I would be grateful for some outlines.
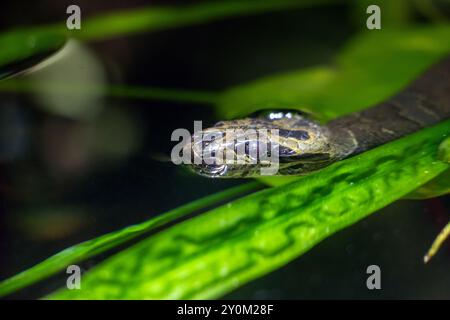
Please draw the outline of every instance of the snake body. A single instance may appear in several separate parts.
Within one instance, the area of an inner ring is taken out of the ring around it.
[[[202,156],[203,160],[190,166],[195,172],[208,177],[235,178],[257,176],[261,174],[259,169],[265,164],[258,158],[254,159],[250,156],[252,148],[257,148],[258,138],[249,138],[239,139],[243,131],[250,129],[276,129],[278,133],[276,137],[279,168],[276,175],[302,175],[322,168],[342,159],[353,156],[450,118],[450,57],[447,57],[426,71],[403,90],[386,101],[367,109],[335,119],[324,125],[320,124],[301,112],[289,110],[273,110],[248,118],[219,122],[213,127],[194,134],[203,136],[213,133],[215,138],[209,141],[202,139],[193,140],[186,146],[194,155]],[[215,158],[218,154],[233,153],[236,160],[238,156],[237,150],[240,142],[244,151],[244,163],[224,163]],[[269,135],[268,140],[274,139],[275,135]],[[210,158],[205,160],[205,155]]]

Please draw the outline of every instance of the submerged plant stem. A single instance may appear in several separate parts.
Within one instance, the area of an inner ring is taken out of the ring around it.
[[[438,235],[431,246],[427,253],[424,257],[424,263],[425,263],[429,262],[431,258],[435,255],[440,248],[444,242],[450,235],[450,221]]]

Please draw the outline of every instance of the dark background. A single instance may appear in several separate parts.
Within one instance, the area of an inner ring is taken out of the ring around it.
[[[170,135],[175,128],[192,129],[194,120],[203,120],[206,126],[218,120],[210,106],[193,104],[103,97],[104,107],[98,117],[89,121],[64,117],[42,108],[33,95],[0,92],[0,133],[1,137],[0,180],[1,203],[0,246],[0,280],[8,277],[71,245],[144,220],[190,201],[243,182],[239,180],[211,180],[195,176],[172,164],[154,159],[169,154],[172,146]],[[353,9],[348,3],[254,15],[170,30],[132,35],[84,44],[94,55],[106,74],[108,83],[210,91],[214,92],[267,75],[332,62],[334,54],[361,28],[352,17]],[[225,298],[426,298],[450,298],[450,248],[448,243],[428,265],[423,265],[422,258],[434,238],[448,220],[449,199],[443,197],[424,201],[398,201],[361,222],[327,239],[310,251],[286,266],[231,293]],[[82,9],[82,19],[109,11],[149,5],[146,1],[58,1],[12,2],[0,4],[0,29],[5,30],[20,26],[64,21],[66,6],[77,3]],[[10,296],[10,298],[37,298],[65,284],[64,273]],[[372,264],[380,265],[382,273],[382,291],[369,291],[366,287],[366,267]],[[124,152],[110,157],[86,143],[99,135],[107,137],[104,143],[116,146],[122,143]],[[85,271],[102,259],[103,255],[82,264]],[[152,1],[151,5],[166,4],[185,4],[186,1]],[[427,18],[415,12],[415,21],[426,23]],[[135,147],[126,149],[131,141]],[[113,119],[105,124],[101,119]]]

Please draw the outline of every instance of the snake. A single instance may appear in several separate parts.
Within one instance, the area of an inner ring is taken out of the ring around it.
[[[304,175],[319,170],[336,162],[354,156],[443,121],[450,117],[450,56],[436,63],[401,90],[385,101],[358,112],[351,113],[322,124],[307,113],[298,110],[282,109],[265,110],[253,114],[245,118],[218,122],[212,127],[195,132],[191,140],[184,146],[184,150],[190,152],[192,159],[199,157],[202,161],[189,161],[188,167],[196,173],[209,178],[235,178],[256,177],[261,175],[261,167],[269,165],[256,152],[259,147],[259,135],[242,135],[248,130],[270,130],[277,133],[264,135],[265,141],[277,147],[273,149],[277,153],[278,169],[275,175]],[[230,154],[235,161],[224,161],[224,154]],[[241,153],[243,161],[236,161]],[[238,149],[243,151],[238,154]]]

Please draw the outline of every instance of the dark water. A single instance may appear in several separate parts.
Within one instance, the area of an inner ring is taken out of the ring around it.
[[[218,120],[211,107],[192,103],[178,103],[126,98],[96,97],[78,103],[86,107],[86,113],[74,114],[47,106],[52,104],[33,94],[0,92],[0,188],[1,192],[0,257],[0,278],[4,279],[71,245],[147,219],[195,199],[243,182],[239,180],[211,180],[195,176],[172,164],[155,160],[171,151],[170,135],[175,128],[192,128],[193,120],[203,120],[206,126]],[[82,53],[88,52],[87,60],[93,59],[103,73],[99,83],[108,83],[202,90],[214,92],[273,73],[330,62],[333,56],[356,31],[346,5],[333,5],[326,7],[278,12],[147,34],[134,35],[80,45]],[[227,298],[450,298],[450,253],[448,244],[429,265],[422,264],[422,257],[436,235],[448,219],[449,199],[444,197],[425,201],[400,201],[324,241],[308,253],[284,267],[229,294]],[[2,12],[10,12],[0,20],[1,29],[65,19],[65,8],[71,3],[43,1],[41,5],[15,3],[1,5]],[[65,278],[61,274],[15,294],[10,298],[37,298],[61,286]],[[110,10],[136,6],[144,1],[129,1],[126,5],[118,1],[98,2],[78,1],[86,17]],[[380,265],[382,272],[382,291],[368,291],[365,285],[366,267],[372,264]],[[58,81],[69,83],[77,74],[73,69],[61,67],[63,76]],[[81,264],[87,270],[105,257],[101,256]],[[97,102],[104,107],[93,116],[89,114],[98,107]],[[59,104],[68,107],[74,100]],[[92,64],[81,64],[82,68],[89,68]],[[99,76],[94,73],[90,80]]]

